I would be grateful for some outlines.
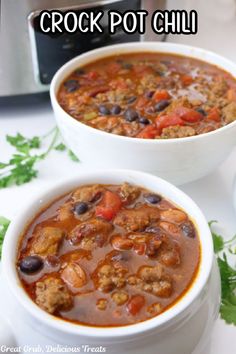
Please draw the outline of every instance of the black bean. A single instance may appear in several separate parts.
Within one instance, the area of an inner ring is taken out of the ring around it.
[[[148,202],[152,204],[156,204],[160,202],[162,199],[163,198],[159,195],[155,194],[149,194],[145,196],[145,200]]]
[[[64,85],[69,93],[76,91],[80,86],[78,81],[76,80],[69,80],[65,82]]]
[[[156,73],[157,75],[162,77],[166,75],[165,74],[164,72],[160,70],[156,70]]]
[[[80,87],[69,87],[71,88],[67,88],[67,91],[70,93],[77,91],[77,89]]]
[[[71,79],[64,82],[64,84],[65,87],[70,87],[72,85],[77,85],[78,83],[78,81],[74,79]]]
[[[116,115],[120,114],[121,110],[121,107],[119,105],[115,105],[113,106],[112,106],[111,110],[111,114]]]
[[[129,63],[123,63],[123,65],[122,65],[124,69],[125,69],[129,70],[133,68],[133,64]]]
[[[150,122],[147,118],[143,117],[140,117],[138,121],[139,121],[139,123],[146,125],[150,124]]]
[[[81,215],[87,212],[89,208],[87,203],[83,202],[79,202],[75,204],[74,209],[74,213],[77,215]]]
[[[104,105],[99,105],[99,112],[103,115],[110,115],[110,113],[111,113],[109,108]]]
[[[172,64],[172,62],[168,60],[162,60],[159,62],[167,66]]]
[[[166,107],[168,107],[170,103],[170,101],[163,99],[164,100],[160,100],[155,106],[155,110],[158,112],[159,112],[163,111]]]
[[[207,113],[203,108],[199,107],[195,109],[196,111],[204,116],[207,116]]]
[[[30,274],[34,273],[42,269],[43,265],[43,261],[40,257],[35,255],[36,256],[27,256],[20,261],[19,265],[20,269],[23,273]]]
[[[152,98],[155,92],[156,91],[149,91],[145,93],[145,97],[148,98]]]
[[[126,121],[131,122],[135,121],[138,117],[139,116],[137,112],[135,110],[131,109],[127,109],[124,114],[125,118]]]
[[[85,74],[85,70],[81,68],[80,68],[76,70],[75,73],[78,77],[79,76]]]
[[[194,238],[196,234],[195,233],[195,229],[192,223],[190,222],[185,222],[187,223],[183,223],[181,226],[182,234],[183,232],[184,236],[191,238]]]
[[[127,102],[129,104],[131,104],[135,102],[137,98],[136,96],[133,96],[129,98],[128,97]]]

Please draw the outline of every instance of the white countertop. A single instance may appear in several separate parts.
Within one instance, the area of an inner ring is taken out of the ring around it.
[[[191,197],[196,201],[205,214],[207,220],[219,220],[219,229],[227,239],[236,232],[236,220],[232,202],[232,185],[234,176],[236,172],[236,148],[226,161],[212,174],[200,180],[181,187]],[[46,160],[38,164],[39,174],[37,179],[29,183],[22,186],[9,188],[0,190],[0,214],[5,216],[12,220],[17,212],[23,205],[41,190],[49,187],[59,180],[70,176],[80,172],[83,168],[82,164],[71,161],[65,153],[53,151]],[[31,137],[35,135],[43,135],[49,131],[55,124],[52,111],[49,103],[47,99],[41,102],[30,105],[31,98],[27,98],[27,106],[14,104],[4,106],[0,104],[0,161],[4,161],[8,159],[13,150],[5,140],[6,134],[13,135],[19,131],[24,135]],[[235,354],[235,341],[236,327],[226,325],[222,320],[218,320],[213,333],[211,352],[205,354]]]

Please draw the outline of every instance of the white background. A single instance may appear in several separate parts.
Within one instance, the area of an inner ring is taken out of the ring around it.
[[[236,61],[235,35],[236,31],[235,0],[181,0],[167,0],[170,7],[191,9],[196,8],[200,14],[199,33],[196,37],[190,36],[170,36],[168,40],[192,44],[216,51]],[[218,230],[227,238],[231,237],[236,231],[236,219],[232,200],[233,180],[236,173],[236,148],[226,161],[215,171],[210,175],[196,182],[183,186],[182,189],[196,201],[205,214],[208,220],[216,219],[219,223]],[[20,105],[16,101],[3,105],[0,100],[0,162],[8,159],[13,150],[5,140],[6,133],[12,135],[19,131],[27,136],[43,135],[49,131],[55,124],[52,112],[47,99],[34,104],[28,97],[24,103],[20,99]],[[22,205],[38,194],[42,190],[48,188],[57,181],[80,172],[83,168],[82,164],[73,162],[63,153],[53,151],[46,161],[40,162],[37,166],[40,172],[36,180],[20,187],[13,187],[0,191],[0,214],[13,220],[15,215]],[[235,354],[236,327],[226,325],[222,320],[218,320],[212,336],[212,344],[210,354]],[[0,291],[0,313],[4,315],[4,308],[8,303],[8,296],[4,296]],[[12,314],[10,320],[14,327],[14,319]],[[25,326],[23,317],[20,325]],[[9,289],[4,289],[6,295]]]

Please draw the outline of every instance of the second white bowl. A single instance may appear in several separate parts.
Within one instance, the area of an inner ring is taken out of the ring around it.
[[[152,42],[138,43],[130,43],[106,47],[94,50],[77,57],[66,64],[57,72],[52,81],[50,92],[52,104],[58,125],[67,144],[83,163],[93,167],[106,168],[121,168],[141,170],[155,174],[175,184],[183,184],[205,176],[218,166],[227,156],[236,144],[236,121],[224,127],[208,133],[186,138],[160,140],[132,138],[107,133],[90,127],[76,120],[63,110],[57,99],[57,92],[64,79],[75,69],[102,58],[120,53],[151,52],[163,52],[184,55],[202,60],[218,66],[236,76],[236,64],[214,53],[201,49],[188,46],[170,43]]]

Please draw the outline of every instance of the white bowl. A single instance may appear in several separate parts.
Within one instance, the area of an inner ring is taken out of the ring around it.
[[[146,352],[150,354],[190,354],[200,341],[202,343],[209,338],[213,323],[217,316],[218,312],[220,292],[218,271],[213,262],[213,248],[211,234],[207,223],[202,213],[198,207],[190,198],[177,188],[165,181],[149,174],[127,170],[110,170],[84,173],[74,178],[56,186],[48,191],[39,194],[38,198],[30,203],[25,210],[22,210],[15,220],[10,225],[3,246],[2,266],[3,273],[10,288],[20,305],[27,313],[30,325],[57,343],[74,346],[87,343],[95,345],[101,345],[107,347],[107,353],[113,353],[140,354]],[[67,322],[50,315],[39,308],[28,296],[22,287],[16,271],[16,261],[19,238],[26,226],[38,212],[50,202],[60,196],[83,184],[98,183],[118,184],[125,181],[142,186],[162,195],[184,209],[195,222],[199,233],[201,248],[201,260],[197,277],[189,290],[175,305],[155,318],[133,325],[108,328],[97,328],[90,326],[79,325]]]
[[[153,173],[175,184],[183,184],[205,176],[218,166],[228,155],[236,143],[236,121],[224,127],[205,134],[186,138],[161,140],[132,138],[115,135],[92,128],[72,118],[58,103],[57,94],[59,87],[66,77],[77,68],[104,57],[122,53],[149,52],[159,52],[179,54],[199,59],[218,66],[236,76],[236,65],[232,62],[217,54],[199,48],[171,43],[151,42],[138,42],[110,46],[94,50],[75,58],[64,65],[55,75],[52,81],[50,90],[51,100],[58,126],[67,144],[82,162],[90,166],[102,168],[130,168]]]

